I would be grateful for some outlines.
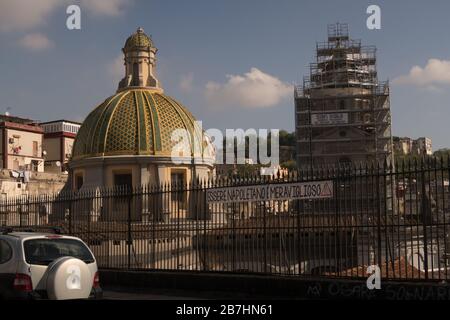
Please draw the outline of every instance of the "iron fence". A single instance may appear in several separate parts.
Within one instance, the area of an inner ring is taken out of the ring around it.
[[[383,278],[437,280],[448,279],[450,245],[449,176],[450,168],[447,161],[440,159],[428,159],[401,163],[395,168],[377,164],[333,168],[323,167],[276,177],[255,176],[198,181],[190,185],[170,185],[104,188],[48,195],[7,198],[0,201],[0,225],[13,226],[18,229],[43,228],[58,226],[63,233],[80,237],[91,247],[101,268],[184,270],[232,272],[250,272],[299,276],[310,274],[334,277],[367,277],[366,270],[369,265],[379,265]],[[319,184],[327,181],[331,189],[325,197],[319,197],[320,193],[303,192],[294,196],[288,187]],[[222,201],[208,195],[219,190],[226,196],[238,196],[248,189],[254,191],[253,198],[233,198],[229,201]],[[281,197],[258,197],[255,187],[277,191]]]

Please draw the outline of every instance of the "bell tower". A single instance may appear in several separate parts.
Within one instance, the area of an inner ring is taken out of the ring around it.
[[[145,34],[143,28],[139,27],[135,33],[133,34],[126,40],[125,45],[122,51],[124,54],[125,76],[119,83],[118,91],[130,87],[148,87],[160,89],[159,82],[155,75],[156,67],[156,55],[157,49],[154,45],[150,37]]]

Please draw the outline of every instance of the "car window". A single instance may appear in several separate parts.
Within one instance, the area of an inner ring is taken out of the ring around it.
[[[53,261],[61,257],[69,256],[80,259],[86,263],[93,263],[94,259],[87,247],[80,241],[73,239],[53,238],[49,239],[43,238],[35,239],[26,240],[24,243],[25,260],[30,264],[44,265],[48,265]]]
[[[5,263],[11,259],[12,255],[12,249],[8,242],[4,240],[0,240],[0,264],[1,264]]]

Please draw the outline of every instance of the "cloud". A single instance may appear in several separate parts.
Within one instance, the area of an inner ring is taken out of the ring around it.
[[[94,14],[100,15],[113,16],[117,16],[123,13],[126,7],[130,5],[132,1],[130,0],[82,0],[80,7],[82,11],[85,8]]]
[[[181,75],[179,85],[181,90],[185,92],[191,92],[193,88],[193,82],[194,78],[193,73],[189,73],[185,75]]]
[[[41,33],[31,33],[26,35],[18,41],[19,45],[29,50],[34,51],[42,51],[47,49],[53,46],[54,45],[52,41],[47,38],[47,36]]]
[[[118,83],[123,77],[124,77],[125,73],[124,59],[123,54],[119,54],[114,60],[110,61],[107,65],[107,70],[108,74],[112,77],[112,80]]]
[[[49,20],[49,16],[58,10],[59,14],[67,16],[65,9],[68,5],[75,4],[79,5],[83,16],[83,10],[85,10],[96,15],[117,16],[124,12],[127,6],[131,4],[134,0],[82,0],[80,1],[66,0],[0,0],[0,32],[21,31],[26,31],[43,25]]]
[[[208,102],[212,106],[236,106],[252,108],[263,108],[275,106],[279,104],[284,99],[293,95],[293,86],[283,81],[256,68],[251,68],[251,70],[243,75],[227,75],[228,81],[223,84],[211,81],[206,84],[205,91],[205,96]]]
[[[48,16],[57,8],[65,2],[58,0],[41,0],[37,1],[33,0],[2,0],[0,3],[0,31],[6,32],[11,31],[22,31],[31,29],[45,23]]]
[[[403,75],[396,78],[393,81],[394,84],[403,85],[413,85],[418,87],[422,87],[426,89],[436,90],[440,87],[450,85],[450,60],[429,59],[425,67],[413,66],[407,75]]]

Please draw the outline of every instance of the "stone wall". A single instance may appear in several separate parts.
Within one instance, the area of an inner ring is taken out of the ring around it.
[[[65,186],[68,176],[67,174],[59,173],[30,172],[29,182],[25,182],[25,178],[22,176],[16,177],[11,174],[15,171],[4,169],[0,169],[0,193],[2,198],[7,197],[12,197],[24,195],[47,195],[57,193]],[[16,171],[16,175],[20,172]]]

